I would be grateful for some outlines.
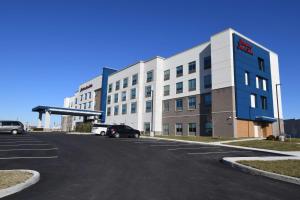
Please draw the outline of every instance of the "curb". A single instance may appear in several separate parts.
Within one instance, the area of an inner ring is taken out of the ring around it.
[[[274,179],[299,185],[300,185],[300,178],[297,178],[289,176],[279,174],[262,170],[258,169],[248,166],[238,163],[235,161],[250,160],[265,160],[263,161],[274,160],[275,162],[276,157],[269,157],[270,158],[275,158],[273,159],[268,159],[268,157],[261,157],[260,158],[254,157],[224,157],[223,159],[222,157],[222,162],[227,165],[237,169],[244,172],[254,175],[258,175],[263,176]],[[300,158],[298,157],[279,157],[281,158],[277,158],[277,160],[292,160],[296,159],[299,160]]]
[[[17,169],[19,170],[0,170],[1,171],[7,172],[12,171],[17,171],[28,172],[32,174],[33,174],[32,177],[25,181],[25,182],[17,184],[17,185],[12,186],[8,188],[2,189],[0,191],[0,198],[2,198],[6,196],[11,195],[15,193],[19,192],[27,188],[36,183],[40,180],[40,173],[36,171],[32,170],[28,170],[20,169],[21,170]]]

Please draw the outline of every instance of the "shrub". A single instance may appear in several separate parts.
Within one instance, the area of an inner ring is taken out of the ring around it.
[[[276,140],[276,137],[272,135],[268,135],[270,136],[267,136],[266,140],[274,140],[272,141]]]
[[[90,122],[87,122],[83,123],[77,123],[76,126],[76,132],[91,132],[92,128],[92,123]]]

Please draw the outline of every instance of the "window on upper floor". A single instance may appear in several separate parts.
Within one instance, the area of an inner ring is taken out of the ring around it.
[[[80,97],[81,101],[83,100],[83,93]]]
[[[175,106],[176,109],[174,110],[179,111],[183,111],[183,99],[176,99],[176,106],[175,104],[176,108]]]
[[[146,113],[153,111],[152,110],[152,101],[150,100],[148,101],[146,101]]]
[[[77,98],[75,98],[75,104],[79,103],[77,102]]]
[[[113,85],[111,84],[109,84],[108,91],[109,93],[112,92]]]
[[[163,103],[163,112],[169,112],[169,100],[164,100]]]
[[[211,75],[205,75],[204,78],[204,88],[211,88],[212,84],[211,81]]]
[[[249,72],[246,71],[244,75],[245,81],[245,85],[249,85]]]
[[[192,61],[194,62],[190,62],[188,65],[188,68],[189,74],[196,72],[196,61]]]
[[[126,91],[123,91],[122,94],[122,98],[121,96],[122,100],[122,101],[126,101]]]
[[[125,114],[127,114],[127,104],[122,104],[122,112],[123,116]]]
[[[263,110],[267,110],[267,97],[263,96],[261,96],[261,107]]]
[[[124,78],[123,81],[123,88],[127,88],[128,86],[128,78]]]
[[[260,79],[257,75],[256,77],[256,88],[259,89],[260,87]]]
[[[136,113],[137,107],[137,103],[136,102],[132,102],[131,105],[131,113]]]
[[[117,81],[116,84],[115,89],[116,91],[120,89],[120,81]]]
[[[138,74],[134,74],[132,77],[132,85],[136,85],[138,81]]]
[[[196,79],[193,79],[189,80],[189,91],[195,91],[196,89]]]
[[[115,106],[114,107],[114,115],[118,115],[119,110],[119,106],[117,105]]]
[[[211,67],[211,56],[206,56],[208,57],[204,57],[204,69],[210,69]]]
[[[131,91],[131,99],[135,99],[136,97],[136,88],[132,88]]]
[[[256,94],[251,94],[250,97],[250,104],[251,108],[256,108]]]
[[[264,59],[263,59],[259,57],[258,58],[258,63],[260,72],[261,71],[265,71],[265,66]]]
[[[177,66],[176,69],[176,77],[180,77],[183,76],[183,66],[181,65],[179,66]]]
[[[153,81],[153,70],[147,72],[147,78],[146,76],[147,80],[146,78],[147,83]]]
[[[111,108],[109,106],[107,109],[107,116],[110,116],[111,114]]]
[[[170,69],[166,70],[164,72],[164,81],[171,79],[170,78]]]
[[[262,79],[262,88],[265,92],[266,91],[268,90],[267,83],[267,79]]]
[[[117,93],[115,94],[114,95],[114,103],[118,103],[118,93]]]
[[[188,97],[188,109],[196,109],[196,96],[190,96],[192,97]]]
[[[146,86],[145,89],[145,97],[151,97],[151,95],[152,91],[150,90],[152,90],[151,87],[152,86]]]
[[[170,95],[170,85],[165,85],[164,88],[164,96],[166,96]]]
[[[206,93],[208,94],[204,94],[204,105],[207,106],[211,106],[212,102],[212,100],[211,93]]]
[[[180,82],[176,83],[176,94],[184,93],[183,92],[183,82]]]
[[[107,98],[107,104],[110,104],[111,102],[111,95],[108,95]]]
[[[89,99],[93,98],[92,97],[92,93],[90,91],[89,93]]]
[[[85,100],[87,100],[87,93],[85,93]]]

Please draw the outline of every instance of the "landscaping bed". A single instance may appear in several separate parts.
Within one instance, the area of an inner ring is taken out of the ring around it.
[[[3,189],[8,188],[10,187],[24,182],[33,176],[33,174],[28,172],[20,171],[16,170],[14,171],[0,171],[0,190]]]
[[[207,142],[216,142],[230,140],[236,140],[233,138],[216,138],[209,136],[155,136],[155,137],[171,139],[183,140],[190,141]]]

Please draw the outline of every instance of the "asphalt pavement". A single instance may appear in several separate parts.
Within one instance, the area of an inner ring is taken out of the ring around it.
[[[29,169],[39,171],[42,179],[35,185],[23,191],[4,198],[6,200],[101,200],[181,200],[206,199],[252,200],[261,199],[265,200],[300,199],[300,187],[295,185],[259,176],[247,174],[225,165],[220,161],[222,157],[239,156],[269,156],[273,154],[222,147],[149,139],[109,138],[97,136],[71,135],[47,133],[49,134],[5,135],[0,134],[0,169]]]

